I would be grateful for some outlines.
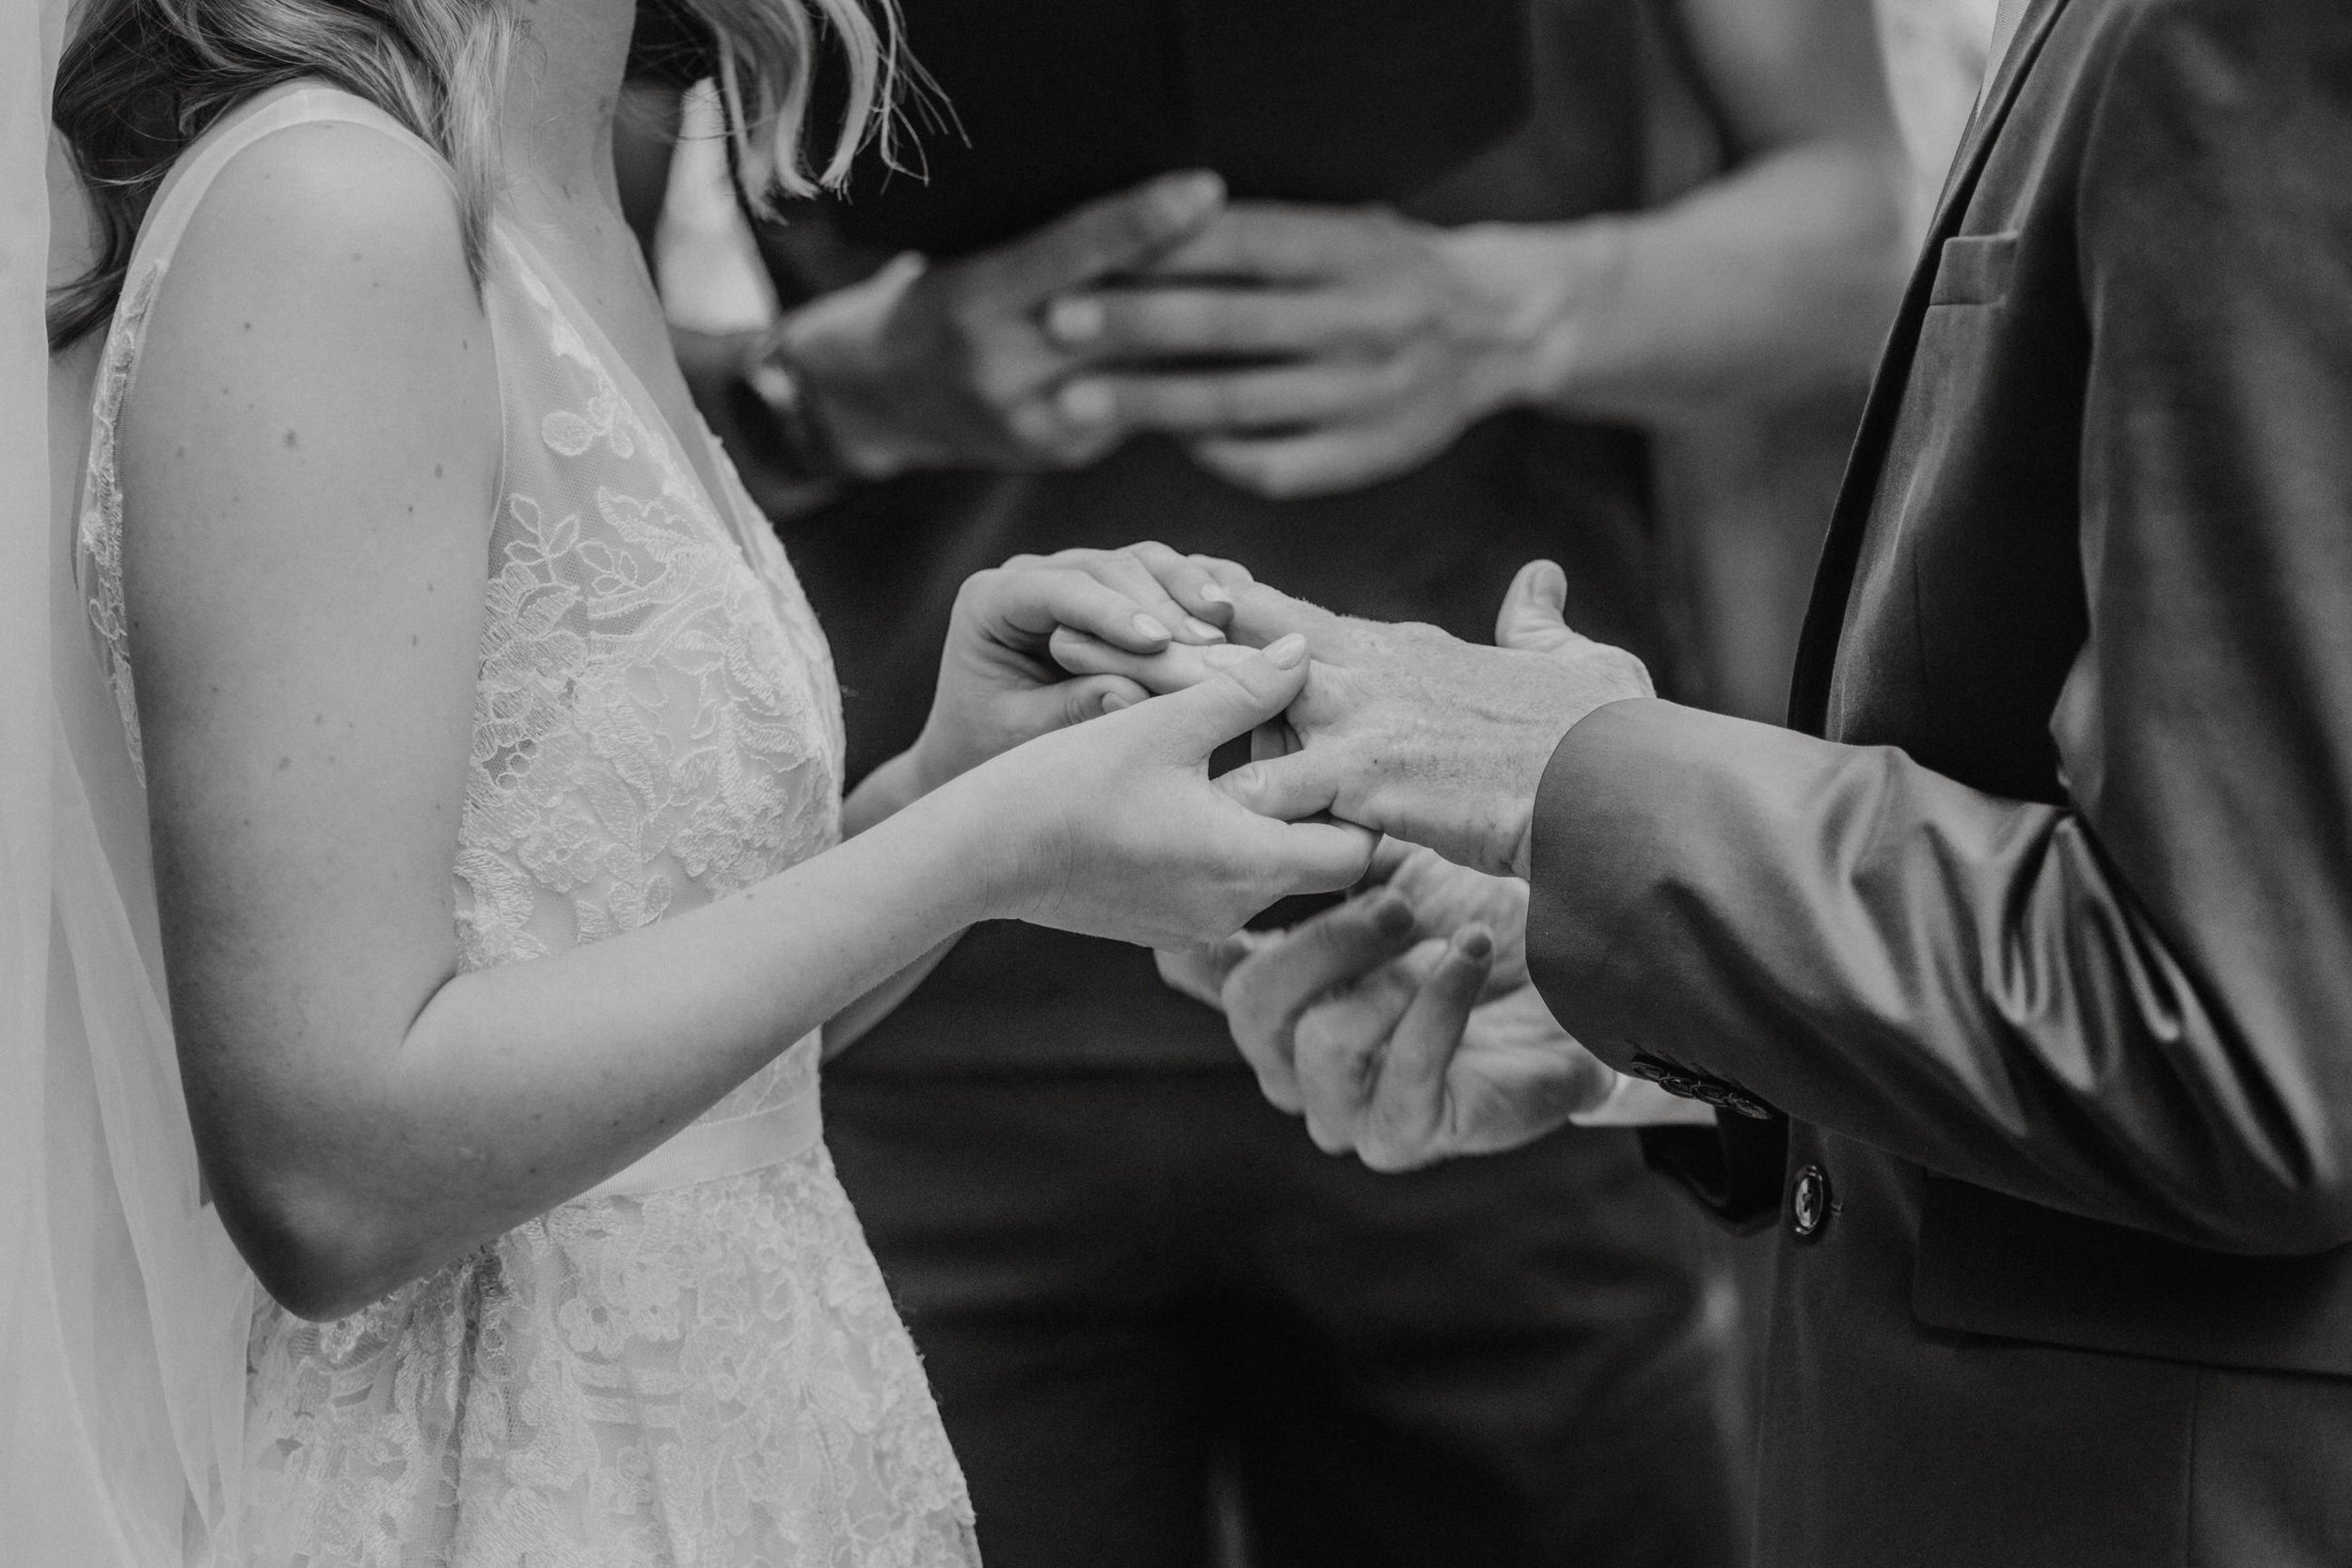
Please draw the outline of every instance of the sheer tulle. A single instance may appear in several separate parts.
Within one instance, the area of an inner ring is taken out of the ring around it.
[[[578,1564],[960,1564],[973,1560],[969,1505],[914,1354],[820,1145],[787,1133],[815,1128],[816,1039],[787,1050],[687,1132],[773,1136],[765,1158],[715,1164],[659,1191],[617,1180],[342,1323],[307,1325],[264,1303],[250,1319],[242,1560],[272,1565]],[[506,467],[490,542],[485,624],[455,886],[462,960],[471,968],[527,959],[644,926],[774,873],[836,841],[843,733],[829,654],[782,553],[713,448],[729,492],[709,498],[618,356],[515,235],[495,228],[486,293],[506,409]],[[368,125],[434,156],[387,117],[348,94],[299,86],[268,93],[212,131],[184,159],[151,214],[99,371],[80,526],[85,589],[135,760],[134,656],[120,610],[120,510],[114,470],[113,426],[173,244],[221,166],[284,125],[326,119]]]

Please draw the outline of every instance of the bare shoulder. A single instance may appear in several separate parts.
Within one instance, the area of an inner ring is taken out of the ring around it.
[[[314,121],[279,130],[238,152],[214,179],[178,245],[152,308],[125,431],[127,467],[136,466],[144,436],[179,447],[191,432],[230,459],[256,441],[300,442],[305,424],[330,440],[358,436],[457,462],[487,486],[494,479],[500,430],[495,356],[487,322],[463,250],[457,201],[439,166],[419,149],[363,125]]]

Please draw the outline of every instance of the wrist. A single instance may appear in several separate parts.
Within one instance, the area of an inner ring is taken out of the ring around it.
[[[1043,905],[1054,879],[1047,872],[1052,857],[1044,848],[1044,834],[1027,809],[1039,793],[1005,757],[996,757],[960,773],[921,796],[908,810],[935,819],[955,847],[944,856],[955,865],[959,898],[970,907],[970,921],[1032,918]]]
[[[1494,405],[1565,410],[1575,406],[1586,377],[1592,324],[1609,311],[1624,266],[1626,229],[1622,220],[1605,216],[1561,224],[1481,223],[1448,231],[1442,241],[1459,276],[1475,291],[1497,303],[1502,313],[1488,376]]]
[[[937,887],[949,916],[959,927],[985,921],[1024,918],[1036,907],[1042,879],[1037,872],[1041,858],[1031,850],[1035,835],[1021,831],[1015,818],[1017,791],[999,791],[991,770],[984,765],[910,800],[892,823],[918,835],[922,851],[937,869]]]
[[[764,362],[789,373],[798,419],[822,444],[822,458],[838,477],[881,481],[923,465],[924,455],[899,427],[895,416],[899,401],[888,388],[888,327],[905,292],[926,268],[922,256],[908,251],[864,282],[827,293],[781,318],[757,346]]]

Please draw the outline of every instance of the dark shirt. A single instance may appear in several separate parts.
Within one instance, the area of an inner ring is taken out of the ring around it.
[[[909,43],[952,104],[964,135],[922,137],[930,181],[864,169],[849,194],[763,236],[788,295],[836,283],[844,248],[868,266],[901,247],[946,255],[1010,238],[1089,198],[1172,167],[1216,166],[1239,195],[1355,202],[1376,197],[1433,221],[1568,219],[1638,205],[1641,191],[1640,0],[1547,0],[1531,14],[1519,0],[1299,0],[1104,6],[1097,0],[909,0]],[[1520,412],[1487,419],[1415,473],[1346,494],[1276,503],[1200,471],[1170,442],[1140,439],[1084,472],[1047,475],[931,472],[865,488],[785,528],[787,545],[836,649],[845,683],[854,776],[913,742],[927,711],[949,604],[964,576],[1013,554],[1149,539],[1243,561],[1259,578],[1344,612],[1430,622],[1484,641],[1509,578],[1527,559],[1548,555],[1567,569],[1571,623],[1643,654],[1671,689],[1673,661],[1654,573],[1645,443],[1637,433]],[[1222,1021],[1163,987],[1143,950],[1008,923],[978,927],[849,1061],[862,1070],[1195,1064],[1233,1060]]]

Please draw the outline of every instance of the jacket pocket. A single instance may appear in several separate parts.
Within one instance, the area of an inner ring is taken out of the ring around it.
[[[1912,1302],[1915,1319],[1931,1327],[2058,1346],[2209,1366],[2352,1377],[2352,1247],[2296,1257],[2224,1254],[2190,1247],[2148,1233],[2081,1218],[1947,1179],[1927,1177]]]
[[[1988,235],[1955,236],[1943,242],[1930,296],[1930,305],[1987,305],[1999,303],[2007,296],[2014,265],[2018,235],[2014,232]]]

